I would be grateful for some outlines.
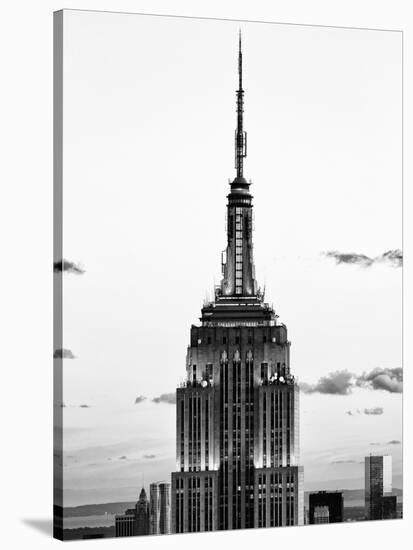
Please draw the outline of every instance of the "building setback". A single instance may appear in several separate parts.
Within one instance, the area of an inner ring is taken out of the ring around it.
[[[226,254],[222,261],[222,282],[215,290],[215,299],[202,308],[199,326],[192,325],[186,363],[186,381],[177,389],[176,410],[176,472],[172,472],[172,532],[187,532],[303,524],[303,469],[299,464],[299,389],[290,370],[290,346],[285,325],[278,322],[273,308],[264,301],[264,293],[258,288],[255,278],[252,235],[253,228],[252,197],[249,190],[250,186],[243,174],[243,165],[247,152],[247,137],[243,127],[244,93],[242,86],[242,56],[240,39],[238,60],[239,86],[237,92],[237,128],[235,138],[235,160],[236,176],[231,184],[227,207],[227,243]]]
[[[383,512],[388,513],[392,506],[388,500],[383,502],[382,498],[391,496],[392,490],[392,457],[388,455],[386,456],[370,456],[365,457],[365,510],[366,520],[387,519],[383,517]]]
[[[171,513],[171,484],[168,482],[156,482],[150,484],[150,534],[169,534],[171,531],[170,525]]]
[[[309,496],[309,523],[311,524],[343,522],[343,511],[344,507],[343,502],[343,494],[340,492],[331,492],[322,491],[315,493],[311,493]]]

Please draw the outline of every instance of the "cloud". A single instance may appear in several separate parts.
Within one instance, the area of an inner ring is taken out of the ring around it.
[[[323,256],[334,259],[337,265],[342,264],[348,264],[357,265],[363,268],[367,268],[377,263],[385,263],[392,267],[397,268],[403,266],[403,252],[399,249],[395,249],[393,250],[389,250],[378,256],[372,258],[363,254],[355,253],[343,253],[336,251],[330,251],[322,252]]]
[[[365,408],[363,412],[364,412],[365,415],[381,415],[385,412],[384,411],[382,407],[376,407],[374,408]]]
[[[135,400],[135,404],[139,404],[147,399],[145,396],[141,395],[139,395]]]
[[[158,456],[154,454],[144,454],[143,457],[145,459],[154,459]]]
[[[78,407],[83,408],[89,408],[91,407],[87,404],[82,404]]]
[[[153,402],[158,404],[160,403],[175,404],[176,402],[176,394],[174,393],[168,393],[166,394],[162,394],[159,396],[152,399]]]
[[[314,393],[338,395],[348,395],[352,393],[353,388],[358,387],[374,390],[378,390],[387,391],[391,393],[402,393],[403,381],[403,374],[401,368],[376,368],[371,371],[360,375],[356,375],[346,370],[332,372],[321,378],[314,384],[303,382],[299,384],[301,391],[308,394]],[[353,411],[348,411],[345,413],[351,415]],[[355,411],[360,415],[360,410]],[[368,414],[364,409],[364,414]]]
[[[70,261],[63,258],[63,259],[53,263],[53,271],[57,273],[62,272],[66,272],[75,274],[80,275],[85,273],[85,271],[81,266],[80,264],[74,264],[76,263]]]
[[[358,265],[362,267],[370,267],[374,261],[367,256],[362,254],[350,253],[341,253],[337,251],[328,251],[321,254],[327,257],[335,259],[336,264],[353,264]]]
[[[380,257],[376,258],[376,261],[380,261],[385,262],[393,266],[394,267],[402,267],[403,263],[403,254],[401,250],[400,249],[396,249],[394,250],[390,250],[382,254]]]
[[[379,407],[375,407],[377,408],[365,408],[362,412],[358,409],[354,411],[354,412],[350,410],[345,413],[349,415],[352,416],[357,413],[357,414],[374,415],[380,415],[384,413],[384,412],[383,408]]]
[[[60,348],[59,348],[54,351],[53,357],[56,358],[71,359],[75,359],[76,357],[70,349]]]
[[[300,383],[300,387],[303,392],[311,394],[312,393],[330,394],[339,395],[347,395],[351,393],[354,375],[346,370],[342,370],[333,372],[319,379],[319,381],[315,384]]]
[[[358,386],[374,390],[383,390],[392,393],[402,393],[403,387],[403,373],[401,368],[395,368],[391,369],[387,368],[375,368],[373,370],[358,377],[357,382]]]
[[[375,442],[370,443],[371,446],[381,446],[396,445],[400,445],[401,443],[401,441],[399,440],[391,440],[385,443]]]
[[[127,460],[127,456],[123,455],[119,457],[119,460]]]

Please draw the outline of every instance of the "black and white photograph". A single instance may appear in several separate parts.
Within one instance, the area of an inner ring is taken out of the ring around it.
[[[403,512],[402,439],[402,79],[401,32],[65,10],[55,13],[55,79],[60,167],[55,183],[57,194],[54,272],[57,301],[55,362],[55,537],[66,540],[321,524],[402,518]]]
[[[73,0],[66,6],[55,0],[19,0],[2,5],[0,41],[2,54],[1,133],[2,335],[2,541],[5,548],[43,550],[66,541],[119,549],[138,545],[144,550],[185,550],[235,546],[240,549],[279,547],[330,550],[408,548],[411,535],[411,447],[409,380],[412,324],[410,258],[412,182],[413,12],[408,0],[208,0]]]

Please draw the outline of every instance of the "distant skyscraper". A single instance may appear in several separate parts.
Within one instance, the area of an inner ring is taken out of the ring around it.
[[[186,381],[177,391],[177,421],[176,472],[172,473],[172,531],[187,532],[303,524],[303,470],[299,463],[299,388],[290,372],[290,346],[285,325],[279,323],[272,307],[264,301],[264,296],[255,279],[252,236],[253,228],[252,197],[249,190],[250,186],[243,174],[243,163],[247,153],[247,136],[243,128],[244,92],[242,85],[242,55],[240,38],[238,62],[239,84],[237,94],[237,129],[235,135],[235,160],[236,176],[231,184],[227,207],[227,245],[225,258],[222,262],[222,282],[215,290],[215,299],[202,307],[201,326],[192,326],[187,356]]]
[[[335,523],[343,521],[343,494],[340,492],[331,492],[322,491],[315,493],[311,493],[309,496],[309,524],[326,523]]]
[[[313,522],[311,523],[316,524],[326,524],[330,523],[330,519],[329,508],[328,506],[316,506],[313,511],[313,517],[312,515]]]
[[[158,482],[150,484],[150,534],[167,534],[171,532],[170,524],[171,520],[171,484],[168,482]]]
[[[115,517],[115,536],[118,537],[136,536],[136,508],[128,509],[124,514],[117,514]]]
[[[136,529],[137,530],[136,535],[145,535],[149,534],[150,530],[149,513],[149,503],[147,497],[146,492],[144,488],[142,488],[138,501],[136,505],[136,520],[137,524]]]
[[[115,516],[115,536],[118,537],[145,535],[149,534],[149,505],[146,493],[144,488],[142,488],[139,498],[134,508],[129,509],[123,514],[119,514]]]
[[[380,519],[395,519],[398,517],[397,512],[397,496],[387,496],[381,497],[380,502],[380,508],[379,508],[381,515]]]
[[[392,456],[367,456],[365,459],[365,512],[367,520],[371,520],[382,519],[383,507],[381,500],[383,496],[390,496],[392,492]]]

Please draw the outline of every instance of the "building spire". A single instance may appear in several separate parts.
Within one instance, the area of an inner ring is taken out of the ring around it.
[[[239,29],[239,46],[238,63],[239,83],[239,90],[242,90],[242,44],[241,33],[241,29]]]
[[[237,101],[237,128],[235,132],[235,168],[237,173],[236,180],[240,181],[244,181],[243,170],[243,160],[247,155],[247,135],[243,128],[243,115],[244,109],[243,105],[244,101],[244,91],[242,85],[242,53],[241,30],[239,30],[239,40],[238,63],[238,73],[239,79],[238,90],[236,91]]]

